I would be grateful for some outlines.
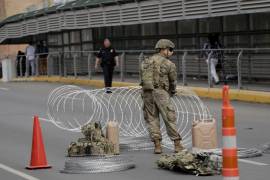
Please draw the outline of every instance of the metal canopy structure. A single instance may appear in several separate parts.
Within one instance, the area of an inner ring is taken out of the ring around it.
[[[67,30],[100,27],[126,25],[170,21],[211,17],[242,14],[264,12],[270,12],[270,0],[145,0],[143,1],[135,0],[77,0],[69,3],[57,5],[52,7],[31,12],[17,15],[8,18],[1,22],[0,27],[0,43],[5,44],[7,40],[25,37],[32,35],[42,34],[46,33]]]

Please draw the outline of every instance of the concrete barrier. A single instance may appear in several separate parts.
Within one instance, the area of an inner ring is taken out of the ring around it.
[[[15,62],[10,59],[5,59],[1,61],[2,65],[2,80],[3,82],[7,82],[11,81],[15,76],[16,78],[16,75]]]

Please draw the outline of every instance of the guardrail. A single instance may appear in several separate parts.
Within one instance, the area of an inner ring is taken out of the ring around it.
[[[220,74],[221,79],[226,83],[229,76],[236,82],[238,90],[243,88],[243,82],[251,83],[257,81],[270,81],[270,48],[239,48],[237,49],[217,49],[205,50],[201,49],[185,50],[175,50],[174,56],[171,59],[176,65],[178,69],[178,77],[184,86],[188,85],[191,81],[198,80],[207,80],[207,84],[209,88],[213,87],[212,75],[211,74],[212,66],[205,61],[211,62],[211,57],[213,52],[218,51],[222,52],[223,55],[222,60],[222,70]],[[43,75],[52,76],[50,75],[69,76],[73,76],[76,78],[79,76],[86,76],[90,79],[92,79],[95,73],[102,72],[94,70],[95,57],[96,51],[70,51],[68,52],[52,52],[45,54],[37,54],[35,59],[36,65],[35,74],[36,76]],[[142,50],[119,50],[120,63],[120,67],[116,69],[115,73],[120,75],[120,81],[125,81],[130,74],[139,74],[139,65],[145,56],[149,56],[156,51]],[[23,61],[25,60],[25,56],[20,56],[18,62],[20,71],[19,76],[29,76],[29,64],[26,60],[26,70],[23,74]],[[41,59],[46,60],[46,73],[41,74],[39,68]],[[208,52],[208,57],[204,58],[200,55],[206,51]]]

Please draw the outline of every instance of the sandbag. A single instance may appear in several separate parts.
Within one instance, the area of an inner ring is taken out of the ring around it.
[[[217,147],[217,133],[216,120],[214,119],[209,119],[211,120],[207,120],[196,122],[193,123],[192,132],[192,134],[193,148],[204,149],[216,149]]]
[[[116,154],[120,154],[119,141],[119,126],[117,122],[113,121],[109,121],[107,124],[106,132],[106,136],[109,141],[113,143],[114,147],[114,153]]]

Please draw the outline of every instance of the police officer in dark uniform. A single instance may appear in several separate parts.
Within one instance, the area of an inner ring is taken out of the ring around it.
[[[112,81],[114,68],[119,66],[119,60],[118,55],[115,50],[111,45],[111,43],[109,39],[107,37],[104,41],[104,47],[100,49],[99,53],[97,55],[95,66],[96,71],[100,65],[102,67],[104,76],[104,83],[105,85],[106,93],[112,93],[111,89],[110,89],[112,86]]]

